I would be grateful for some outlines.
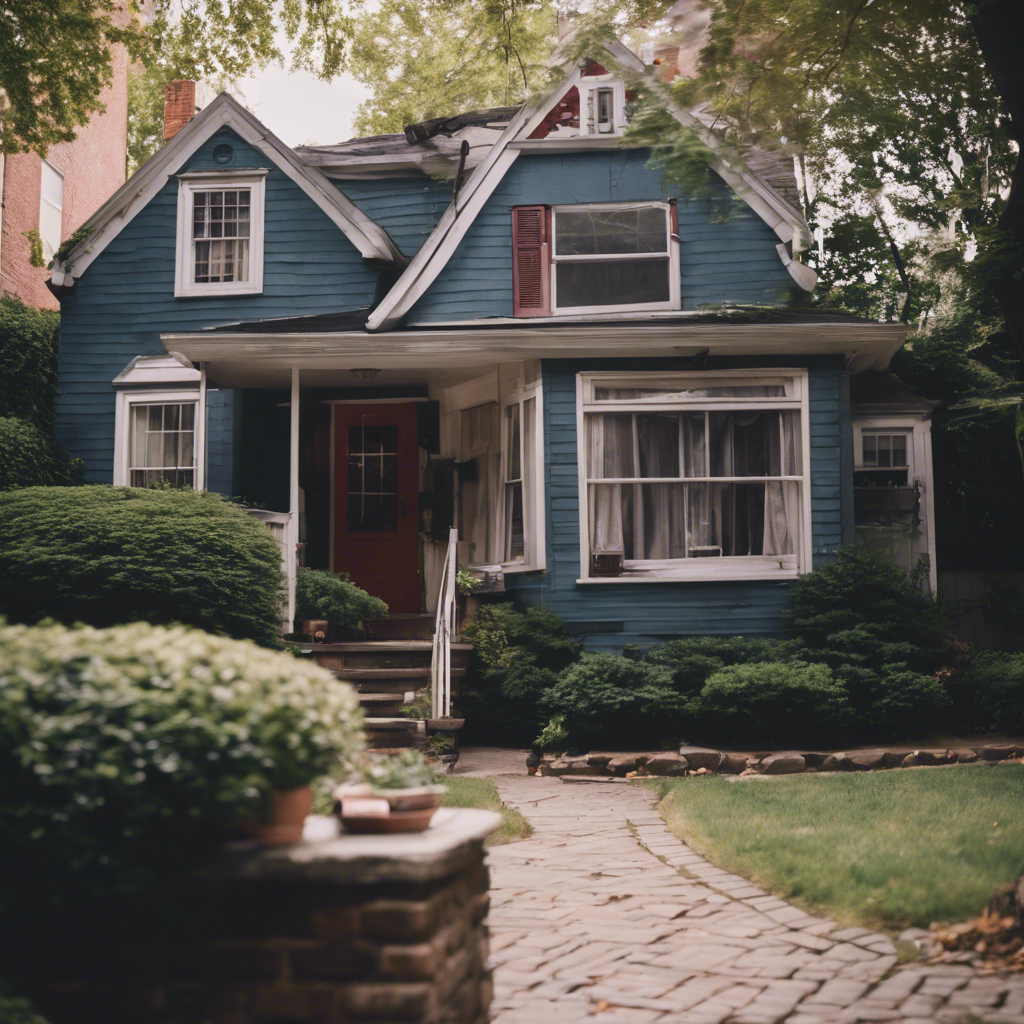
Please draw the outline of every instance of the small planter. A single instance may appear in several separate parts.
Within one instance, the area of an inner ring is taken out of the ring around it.
[[[269,846],[285,845],[299,842],[302,838],[305,821],[312,809],[314,797],[312,788],[307,786],[284,790],[272,790],[269,796],[269,807],[265,820],[255,828],[255,837],[258,843]]]
[[[346,831],[361,834],[411,833],[423,831],[428,827],[435,813],[440,806],[444,790],[444,786],[421,786],[404,789],[382,789],[370,790],[368,794],[359,793],[343,794],[339,802],[339,817]]]
[[[374,789],[371,794],[376,798],[387,800],[392,813],[419,810],[435,810],[440,807],[445,788],[444,786],[419,786],[403,789]]]
[[[465,723],[465,718],[460,718],[449,717],[445,718],[426,719],[426,726],[429,730],[437,732],[455,732],[461,729]]]

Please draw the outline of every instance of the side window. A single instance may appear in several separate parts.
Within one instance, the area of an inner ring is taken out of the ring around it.
[[[39,232],[42,243],[44,259],[49,261],[61,244],[62,234],[63,175],[44,159],[41,163],[41,176]]]
[[[127,478],[126,483],[133,487],[169,486],[179,488],[194,488],[196,484],[196,458],[195,427],[198,401],[163,403],[138,401],[130,403]]]
[[[212,175],[182,180],[179,191],[177,268],[175,294],[180,296],[262,293],[263,257],[263,217],[264,191],[262,178],[243,178]]]
[[[514,397],[504,408],[502,422],[502,486],[501,490],[502,530],[500,561],[505,565],[519,565],[525,568],[539,568],[544,566],[544,546],[543,467],[539,389],[531,388]]]

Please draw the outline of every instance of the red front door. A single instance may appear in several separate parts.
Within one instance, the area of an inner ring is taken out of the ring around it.
[[[333,572],[348,572],[356,584],[387,603],[391,612],[419,612],[419,605],[417,404],[335,405],[334,527]]]

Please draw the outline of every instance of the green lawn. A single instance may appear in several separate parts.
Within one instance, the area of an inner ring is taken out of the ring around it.
[[[731,782],[723,778],[693,779],[655,783],[663,798],[659,807],[672,831],[718,866],[747,877],[777,895],[848,923],[894,930],[913,925],[926,927],[933,921],[961,921],[980,913],[995,886],[1014,880],[1024,868],[1024,765],[948,767],[865,773],[809,775]]]
[[[443,806],[480,808],[499,812],[503,820],[501,827],[489,836],[485,844],[489,847],[503,845],[527,838],[531,835],[533,830],[526,818],[519,812],[504,805],[493,780],[486,778],[465,778],[453,777],[445,779],[446,791],[443,801]]]

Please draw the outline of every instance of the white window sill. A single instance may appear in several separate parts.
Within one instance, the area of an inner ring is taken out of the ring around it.
[[[504,575],[519,574],[533,572],[541,572],[545,571],[545,566],[531,565],[527,565],[520,563],[501,564],[502,571]]]
[[[775,581],[797,579],[799,571],[794,569],[758,570],[757,569],[711,572],[694,572],[689,574],[628,571],[619,576],[579,578],[575,582],[580,585],[631,584],[648,584],[743,581]]]
[[[175,290],[175,297],[224,297],[262,294],[262,286],[256,287],[225,288],[207,289],[194,286]]]

